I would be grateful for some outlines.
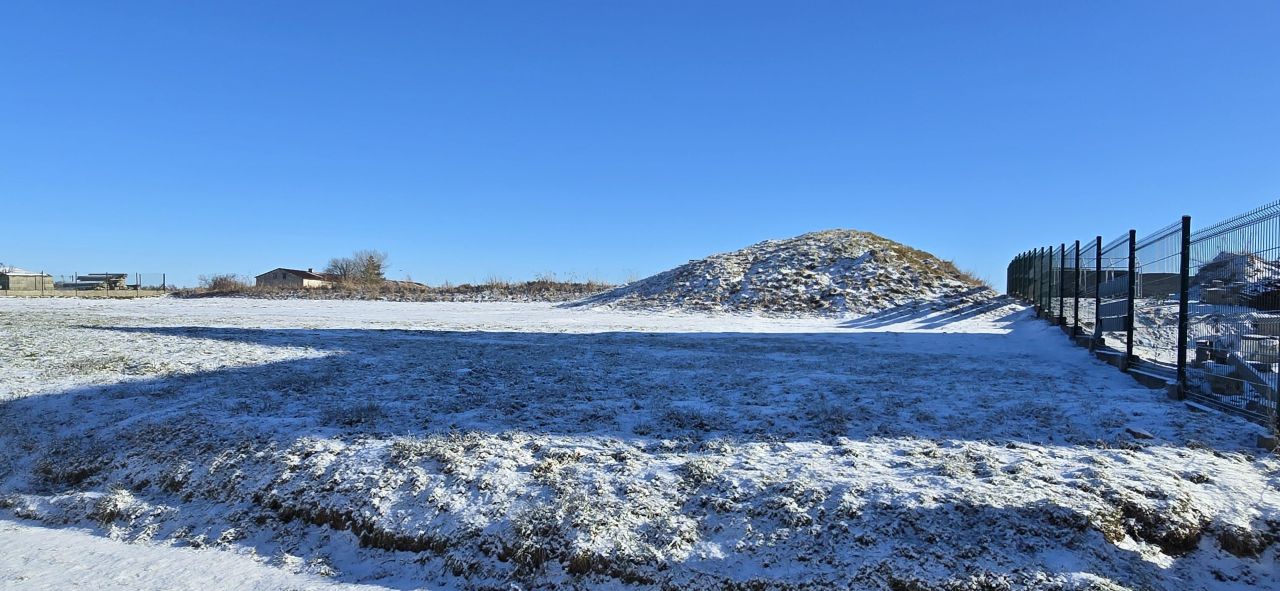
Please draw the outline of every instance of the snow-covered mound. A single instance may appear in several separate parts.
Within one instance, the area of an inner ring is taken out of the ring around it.
[[[1280,261],[1268,260],[1253,254],[1245,253],[1221,252],[1209,262],[1202,265],[1192,280],[1193,284],[1206,284],[1216,280],[1226,283],[1241,283],[1254,284],[1280,281]]]
[[[964,297],[991,297],[995,293],[945,260],[871,233],[854,230],[837,229],[810,233],[784,240],[768,240],[734,252],[713,255],[574,303],[579,306],[607,306],[627,309],[765,313],[774,314],[862,315],[908,304]]]
[[[1280,261],[1271,261],[1251,253],[1219,252],[1216,257],[1202,265],[1190,281],[1190,297],[1196,301],[1207,301],[1204,289],[1213,287],[1230,289],[1231,302],[1274,311],[1280,304],[1280,299],[1276,293],[1280,288]]]

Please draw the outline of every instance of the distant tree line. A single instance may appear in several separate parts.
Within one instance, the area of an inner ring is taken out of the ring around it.
[[[324,277],[332,282],[334,289],[293,290],[293,297],[318,298],[391,298],[410,301],[566,301],[598,293],[613,286],[606,283],[590,279],[580,282],[575,276],[563,280],[550,273],[543,273],[528,281],[513,281],[493,275],[483,283],[454,285],[447,281],[436,287],[414,282],[408,277],[399,281],[387,280],[389,255],[383,251],[365,249],[355,251],[349,256],[331,258],[321,272]],[[198,290],[179,290],[178,297],[201,297],[241,294],[251,296],[272,297],[281,293],[280,288],[255,286],[253,278],[227,273],[200,276]]]

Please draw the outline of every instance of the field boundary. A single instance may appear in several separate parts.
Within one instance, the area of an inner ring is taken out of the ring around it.
[[[0,290],[0,297],[38,297],[85,298],[139,298],[164,296],[171,292],[158,290],[84,290],[80,291],[70,290],[55,290],[42,291],[36,290],[29,291],[9,290]]]

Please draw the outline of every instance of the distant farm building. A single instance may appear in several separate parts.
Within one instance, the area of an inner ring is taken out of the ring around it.
[[[260,287],[295,289],[328,288],[333,286],[333,281],[327,276],[315,273],[313,269],[302,270],[282,268],[277,268],[271,271],[256,276],[255,286]]]
[[[0,267],[0,290],[11,291],[50,291],[54,289],[54,280],[51,275],[27,271],[16,267]]]

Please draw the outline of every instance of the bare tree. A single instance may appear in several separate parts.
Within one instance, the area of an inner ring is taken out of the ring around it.
[[[357,263],[357,278],[360,282],[370,285],[377,285],[385,281],[385,269],[387,264],[388,256],[385,252],[365,249],[355,252],[352,257]]]
[[[347,257],[337,257],[330,260],[324,271],[325,273],[334,277],[341,282],[349,282],[353,280],[357,273],[356,262],[353,258]]]
[[[202,275],[198,277],[200,287],[206,290],[218,292],[243,292],[249,290],[251,285],[247,280],[235,274],[225,273],[208,276]]]
[[[385,273],[388,257],[387,253],[380,251],[366,249],[354,252],[351,256],[334,258],[330,260],[325,270],[326,273],[335,276],[341,283],[371,285],[380,285],[385,279]]]

